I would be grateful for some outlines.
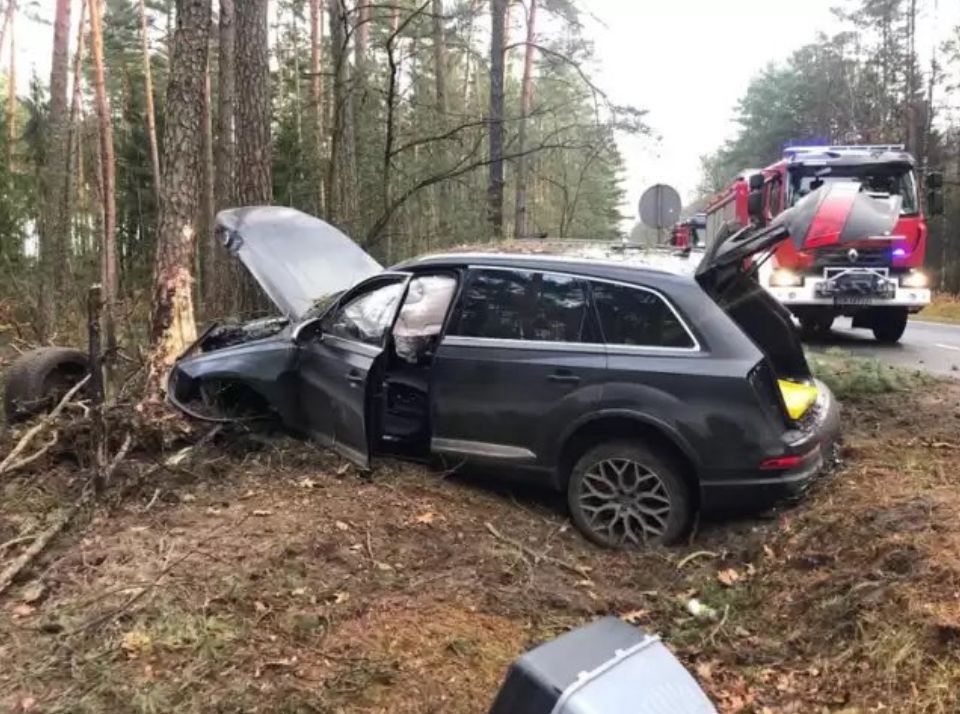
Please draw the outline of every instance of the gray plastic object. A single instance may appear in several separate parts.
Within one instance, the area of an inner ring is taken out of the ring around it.
[[[489,714],[716,714],[716,710],[694,679],[658,638],[650,635],[614,617],[609,617],[568,633],[525,654],[513,663]]]

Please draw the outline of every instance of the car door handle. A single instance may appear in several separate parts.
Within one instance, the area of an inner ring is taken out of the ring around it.
[[[354,385],[359,385],[363,384],[364,380],[364,375],[358,371],[354,370],[349,372],[346,377],[347,381]]]
[[[580,383],[581,379],[580,377],[566,370],[560,370],[548,376],[547,380],[555,383],[572,384],[576,384]]]

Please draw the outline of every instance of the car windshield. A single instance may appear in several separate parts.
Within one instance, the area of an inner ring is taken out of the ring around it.
[[[303,319],[309,319],[323,316],[326,312],[339,298],[346,291],[339,291],[324,296],[316,300],[303,316]]]
[[[791,206],[812,191],[827,183],[848,182],[856,182],[860,184],[861,190],[878,199],[888,199],[898,195],[902,200],[900,208],[901,215],[917,214],[919,208],[914,170],[901,168],[880,168],[872,166],[862,168],[856,167],[847,167],[826,169],[829,173],[819,176],[816,171],[794,173],[791,177],[791,193],[789,202]]]

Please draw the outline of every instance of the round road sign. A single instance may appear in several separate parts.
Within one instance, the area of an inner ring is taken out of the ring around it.
[[[665,184],[655,184],[645,191],[640,200],[639,207],[640,218],[643,224],[651,228],[660,229],[673,226],[679,218],[681,209],[681,202],[678,192],[670,186]]]

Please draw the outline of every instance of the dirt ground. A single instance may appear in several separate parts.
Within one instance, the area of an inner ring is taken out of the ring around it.
[[[570,526],[556,497],[402,463],[382,463],[370,477],[359,474],[328,453],[296,441],[220,438],[195,460],[155,470],[145,479],[130,475],[140,453],[118,474],[124,494],[83,515],[0,601],[0,708],[4,711],[83,712],[260,712],[481,714],[487,710],[508,663],[525,649],[594,618],[613,613],[661,635],[699,679],[722,712],[960,712],[960,385],[938,383],[919,390],[860,396],[847,400],[841,465],[800,506],[769,517],[700,525],[688,545],[644,553],[605,552],[589,545]],[[24,535],[38,530],[77,486],[78,466],[62,460],[39,474],[0,478],[0,567],[22,552]],[[686,606],[692,597],[712,609],[712,617],[693,617]]]

